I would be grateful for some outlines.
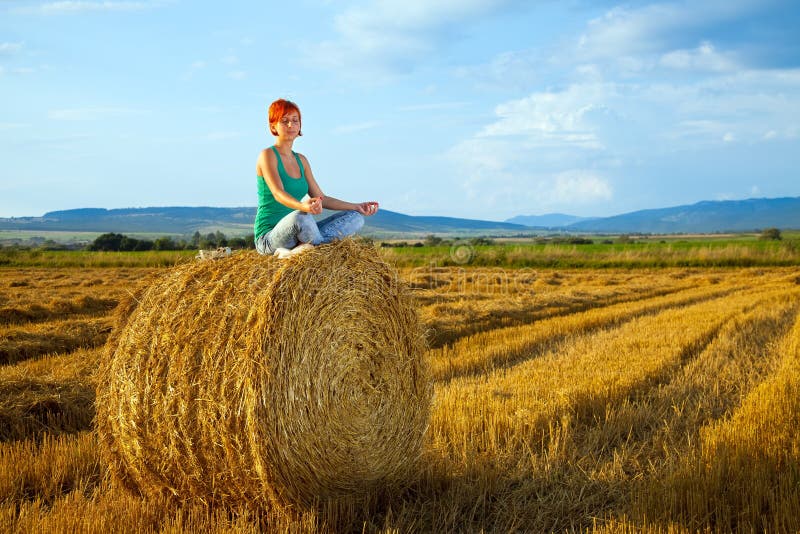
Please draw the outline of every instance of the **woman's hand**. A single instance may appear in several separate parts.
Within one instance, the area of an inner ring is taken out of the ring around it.
[[[302,202],[302,206],[301,211],[315,215],[320,214],[323,208],[322,203],[323,196],[306,199]]]
[[[376,214],[379,206],[378,202],[371,201],[357,204],[355,210],[359,213],[365,216],[370,216]]]

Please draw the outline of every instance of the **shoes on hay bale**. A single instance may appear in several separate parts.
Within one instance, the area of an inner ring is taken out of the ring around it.
[[[208,250],[200,249],[194,259],[202,260],[213,259],[218,259],[230,256],[232,253],[231,247],[219,247],[214,250]]]
[[[424,341],[414,306],[393,269],[377,258],[373,248],[347,239],[282,260],[246,253],[212,261],[189,262],[157,274],[118,307],[117,322],[97,376],[96,423],[101,452],[119,482],[146,496],[212,503],[266,507],[309,506],[317,502],[362,495],[379,487],[404,485],[418,460],[429,418],[432,388],[423,355]]]

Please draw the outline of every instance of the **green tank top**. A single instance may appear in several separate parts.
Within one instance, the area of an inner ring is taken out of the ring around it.
[[[262,176],[257,176],[258,200],[258,206],[254,224],[254,235],[256,239],[267,233],[285,216],[294,210],[282,204],[276,200]],[[292,152],[298,164],[301,174],[299,178],[290,177],[285,169],[277,149],[273,145],[272,149],[276,156],[278,173],[285,191],[299,202],[308,192],[308,183],[306,179],[302,162],[297,153]]]

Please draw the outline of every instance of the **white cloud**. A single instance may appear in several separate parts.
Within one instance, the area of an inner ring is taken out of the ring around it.
[[[123,11],[140,10],[149,6],[145,3],[141,2],[90,2],[68,1],[63,1],[44,4],[39,7],[44,14],[56,14],[72,12],[99,11]]]
[[[20,55],[24,47],[24,43],[20,42],[2,42],[0,45],[0,60],[11,62],[13,63]],[[0,76],[6,73],[21,75],[27,75],[35,72],[34,68],[25,66],[23,67],[7,68],[0,64]]]
[[[238,70],[236,71],[232,71],[228,73],[228,77],[234,80],[240,81],[246,79],[247,77],[247,72],[245,71]]]
[[[655,4],[639,9],[617,7],[607,12],[602,16],[589,22],[586,32],[581,35],[578,41],[578,46],[583,55],[588,57],[609,56],[617,56],[630,53],[632,48],[638,45],[640,52],[645,52],[656,44],[653,40],[665,30],[686,25],[692,19],[675,5]]]
[[[714,200],[725,201],[738,200],[754,198],[762,198],[764,194],[760,187],[757,185],[752,185],[749,188],[745,186],[734,193],[729,191],[718,193],[714,195]]]
[[[551,199],[551,203],[564,205],[587,204],[610,200],[613,196],[611,187],[607,180],[601,177],[592,171],[572,170],[561,173],[556,176]]]
[[[424,0],[378,0],[369,5],[350,8],[335,18],[335,26],[340,35],[363,50],[373,50],[382,52],[394,46],[395,39],[398,39],[403,47],[409,43],[428,39],[432,33],[444,26],[453,24],[469,18],[490,12],[512,2],[501,0],[442,0],[435,2]]]
[[[694,83],[668,87],[664,84],[651,86],[649,92],[655,103],[660,101],[676,118],[692,122],[693,127],[704,126],[709,136],[727,140],[732,136],[738,140],[752,142],[764,139],[764,132],[775,131],[785,131],[800,121],[800,69],[788,70],[744,70],[728,75],[714,77]],[[681,129],[675,128],[672,133],[681,134]]]
[[[440,0],[436,2],[432,2],[425,0],[377,0],[366,6],[349,9],[337,18],[337,23],[342,26],[350,26],[357,32],[369,27],[420,28],[435,28],[444,22],[456,19],[461,19],[485,13],[515,3],[509,0]]]
[[[455,75],[461,78],[469,79],[481,87],[506,90],[512,89],[525,90],[541,79],[542,75],[546,68],[547,59],[540,51],[524,50],[522,51],[506,51],[497,55],[488,62],[483,64],[457,67],[454,71]]]
[[[702,2],[677,0],[632,7],[628,5],[611,9],[601,16],[588,22],[583,32],[576,38],[552,50],[547,62],[539,61],[539,70],[529,70],[546,79],[548,73],[541,73],[541,66],[553,65],[553,70],[563,73],[563,65],[575,65],[575,73],[595,79],[638,79],[671,78],[682,73],[723,72],[735,70],[759,54],[768,56],[785,51],[790,44],[767,40],[754,48],[754,40],[747,31],[748,22],[763,16],[773,2],[754,0],[709,0]],[[722,26],[726,28],[724,46],[713,38],[720,35]],[[584,70],[585,66],[593,66],[589,71]]]
[[[148,2],[140,1],[75,1],[63,0],[65,1],[47,2],[34,7],[20,7],[14,10],[14,12],[24,14],[57,15],[71,14],[91,12],[124,12],[139,11],[156,7],[166,4],[170,0],[156,0]]]
[[[533,93],[527,97],[506,102],[495,106],[495,119],[474,133],[475,138],[503,138],[527,149],[545,147],[599,152],[608,151],[634,154],[640,148],[651,153],[663,150],[675,151],[698,146],[736,141],[754,142],[770,139],[800,123],[800,69],[792,70],[740,70],[730,74],[721,74],[698,80],[683,80],[679,83],[655,81],[578,82],[556,90]]]
[[[427,0],[376,0],[369,3],[348,8],[334,18],[334,28],[339,37],[335,39],[322,42],[307,47],[307,58],[309,62],[332,68],[369,65],[371,69],[406,69],[411,67],[419,57],[457,37],[459,26],[474,18],[479,18],[515,5],[527,5],[521,0],[441,0],[434,2]]]
[[[468,201],[480,200],[487,210],[519,209],[522,204],[529,210],[568,210],[572,207],[607,203],[613,196],[613,188],[601,171],[594,169],[598,158],[608,160],[606,165],[610,168],[619,165],[606,155],[609,151],[603,136],[609,120],[617,120],[613,107],[617,102],[627,100],[615,84],[575,84],[563,89],[536,93],[522,99],[514,100],[495,106],[496,119],[451,149],[448,155],[463,179],[459,185]]]
[[[692,157],[709,148],[721,149],[734,143],[748,145],[799,134],[800,114],[800,69],[756,70],[721,68],[712,45],[702,44],[683,56],[673,55],[666,61],[688,69],[679,76],[665,80],[658,77],[630,80],[615,72],[618,78],[608,81],[591,77],[496,105],[493,118],[451,149],[449,154],[462,178],[461,186],[467,199],[477,199],[500,206],[517,201],[541,209],[566,209],[577,204],[593,206],[601,211],[614,197],[612,183],[606,176],[631,175],[633,169],[658,159],[668,160],[685,156]]]
[[[18,43],[5,42],[0,44],[0,55],[11,55],[20,52],[24,44],[20,42]]]
[[[737,67],[736,62],[722,54],[716,51],[714,47],[711,43],[706,41],[700,44],[696,49],[686,50],[675,50],[662,55],[659,62],[664,67],[681,70],[697,70],[716,71],[720,72],[725,71],[734,71]]]
[[[690,39],[704,28],[716,23],[723,23],[746,15],[758,9],[760,3],[756,0],[707,0],[703,2],[684,1],[668,2],[650,4],[640,8],[615,7],[600,17],[590,21],[585,32],[578,39],[578,49],[582,57],[607,58],[632,56],[669,51],[682,40]]]
[[[478,139],[474,137],[465,140],[452,147],[447,153],[447,157],[452,163],[458,176],[458,183],[454,184],[453,191],[461,191],[467,201],[474,201],[480,199],[481,205],[490,208],[498,203],[497,197],[503,194],[504,188],[510,187],[517,190],[518,197],[522,197],[522,191],[528,189],[523,186],[524,179],[521,175],[513,173],[512,169],[516,167],[519,154],[513,152],[514,146],[497,139]]]
[[[703,140],[716,139],[723,139],[728,124],[717,120],[701,119],[688,119],[675,122],[674,126],[669,131],[665,131],[665,137],[672,142],[677,142],[696,143]]]
[[[681,78],[680,82],[704,75],[725,74],[756,67],[746,66],[758,56],[769,58],[786,53],[795,44],[783,38],[755,38],[746,31],[725,30],[723,39],[720,28],[730,26],[746,30],[755,18],[769,16],[772,1],[748,0],[710,0],[698,3],[686,0],[652,3],[636,7],[615,7],[596,19],[590,20],[578,36],[560,38],[545,46],[499,53],[488,62],[457,67],[454,74],[471,82],[479,88],[487,87],[513,94],[547,84],[566,85],[577,81],[590,82],[645,80],[649,84],[656,80],[671,81]]]
[[[487,137],[510,136],[527,136],[529,142],[544,145],[560,144],[594,149],[602,147],[588,116],[594,113],[602,113],[606,102],[615,92],[614,86],[606,84],[572,85],[563,91],[535,93],[526,98],[505,103],[497,106],[495,111],[500,120],[486,126],[478,135]]]
[[[591,169],[565,168],[564,152],[554,160],[546,160],[546,150],[527,150],[520,144],[497,139],[469,139],[455,146],[448,154],[460,177],[460,182],[451,189],[463,194],[463,201],[469,203],[478,202],[482,213],[475,214],[492,220],[524,212],[563,210],[570,211],[581,207],[592,206],[601,207],[613,199],[613,186],[600,172]]]

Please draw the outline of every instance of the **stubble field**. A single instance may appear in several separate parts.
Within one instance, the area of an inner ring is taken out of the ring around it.
[[[111,326],[110,316],[117,301],[153,268],[4,268],[0,280],[0,526],[11,532],[250,532],[266,531],[493,532],[581,530],[615,532],[754,531],[797,532],[800,524],[800,271],[790,267],[722,269],[525,269],[438,267],[401,268],[400,275],[410,286],[427,332],[435,390],[431,421],[419,472],[405,490],[373,495],[363,501],[292,513],[210,509],[191,504],[178,508],[145,501],[114,486],[97,452],[91,423],[95,412],[93,374]]]

